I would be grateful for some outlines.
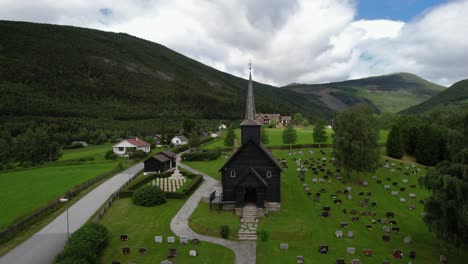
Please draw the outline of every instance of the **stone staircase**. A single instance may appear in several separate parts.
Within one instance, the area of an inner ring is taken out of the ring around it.
[[[251,240],[256,241],[257,239],[258,213],[258,209],[253,205],[247,205],[242,209],[241,223],[240,227],[238,231],[238,240]]]

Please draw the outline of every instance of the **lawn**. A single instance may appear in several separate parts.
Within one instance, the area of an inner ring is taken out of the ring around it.
[[[112,261],[119,261],[122,263],[128,263],[133,262],[141,264],[150,263],[158,263],[167,258],[168,249],[175,248],[178,250],[178,256],[174,259],[170,259],[175,263],[234,263],[234,254],[231,250],[218,245],[202,241],[199,245],[180,245],[178,236],[175,244],[168,244],[166,241],[167,236],[174,236],[170,229],[170,222],[180,208],[187,200],[169,199],[167,203],[160,206],[150,207],[143,207],[134,205],[129,197],[126,199],[119,199],[113,203],[110,209],[100,222],[108,229],[110,240],[101,259],[101,263],[112,263]],[[164,244],[155,244],[154,239],[155,235],[161,235],[164,239]],[[138,254],[138,247],[144,247],[148,250],[147,254],[142,256]],[[129,255],[123,255],[121,249],[124,246],[129,246],[131,251]],[[192,257],[188,256],[191,249],[196,250],[200,256]],[[120,241],[120,234],[128,234],[128,241]]]
[[[282,138],[283,128],[265,128],[266,133],[268,134],[269,142],[267,145],[268,147],[281,146],[286,145],[282,143]],[[296,128],[297,134],[297,140],[295,144],[314,144],[312,133],[313,133],[313,125],[305,128]],[[224,145],[224,140],[226,133],[224,133],[221,137],[207,144],[201,148],[206,149],[227,148]],[[380,135],[379,143],[385,143],[388,135],[388,131],[381,130]],[[327,129],[327,139],[326,144],[332,144],[333,142],[332,136],[333,130],[331,129]],[[236,129],[235,133],[239,141],[240,139],[240,129]],[[239,143],[240,146],[240,140]]]
[[[199,205],[191,216],[189,220],[189,224],[192,230],[197,233],[210,236],[217,237],[221,238],[220,231],[221,225],[227,225],[230,231],[229,236],[229,240],[237,240],[237,230],[240,223],[240,218],[236,216],[234,211],[223,211],[225,210],[218,211],[215,205],[210,213],[210,205],[201,201]]]
[[[409,250],[415,250],[417,263],[439,263],[439,254],[447,255],[451,263],[464,263],[464,259],[468,258],[468,251],[464,249],[457,250],[438,240],[428,230],[421,217],[423,206],[418,202],[431,194],[427,190],[419,188],[417,181],[419,175],[424,174],[424,167],[416,174],[403,175],[406,169],[397,170],[393,173],[387,168],[379,168],[374,175],[383,181],[380,185],[369,175],[360,175],[361,180],[367,179],[369,183],[368,188],[356,183],[342,183],[335,180],[325,183],[312,183],[312,172],[307,170],[305,181],[311,189],[312,194],[319,193],[321,188],[325,188],[319,202],[315,202],[304,193],[303,184],[299,178],[292,159],[299,158],[300,154],[288,156],[287,150],[274,150],[274,155],[279,158],[287,158],[289,166],[282,174],[281,197],[281,212],[271,213],[266,217],[260,220],[259,230],[266,230],[271,235],[268,242],[257,241],[257,263],[292,263],[298,255],[303,255],[306,263],[335,263],[336,258],[343,257],[348,264],[354,258],[360,259],[364,263],[381,263],[385,260],[395,263],[409,263]],[[217,217],[213,214],[209,217],[203,218],[199,215],[207,211],[206,205],[201,204],[197,209],[192,222],[196,221],[198,226],[205,227],[217,227],[224,223],[239,221],[238,216],[225,214]],[[395,216],[393,220],[397,221],[397,225],[400,229],[400,233],[391,233],[389,242],[384,242],[382,238],[384,225],[379,223],[373,224],[371,220],[384,219],[387,212],[393,212]],[[352,187],[353,200],[347,200],[347,196],[338,194],[338,199],[342,200],[342,205],[335,205],[331,196],[339,190],[343,190],[348,186]],[[354,238],[336,238],[334,234],[336,230],[342,230],[346,237],[348,231],[354,231]],[[315,148],[312,156],[305,149],[302,159],[309,158],[317,159],[322,157]],[[392,253],[395,248],[403,251],[405,258],[401,260],[393,258]],[[327,218],[320,216],[323,206],[331,206],[330,217]],[[329,254],[318,253],[318,245],[329,245]],[[352,222],[351,208],[357,210],[360,221]],[[356,255],[346,255],[346,247],[356,247]],[[373,256],[369,257],[363,255],[362,250],[366,248],[373,249]],[[397,196],[392,196],[391,191],[383,190],[386,184],[390,185],[391,189],[399,192]],[[408,235],[412,237],[413,242],[410,246],[403,243],[403,239]],[[278,248],[280,243],[288,243],[290,248],[286,251],[282,251]],[[206,162],[205,166],[199,165],[199,169],[214,167],[216,162]],[[369,198],[369,205],[364,208],[360,206],[360,201]],[[326,162],[326,167],[334,173],[335,169],[331,162]],[[363,212],[375,212],[377,216],[365,216],[359,215]],[[330,149],[325,149],[327,160],[332,159]],[[340,222],[348,222],[349,228],[340,227]],[[360,196],[359,192],[371,192],[371,196]],[[409,210],[409,204],[414,204],[417,210]],[[416,199],[409,198],[409,193],[416,193]],[[408,201],[404,203],[399,202],[401,196]],[[407,187],[404,193],[398,189],[403,186]],[[372,230],[367,230],[366,225],[372,225]],[[400,167],[399,161],[389,161],[396,162],[396,167]],[[376,207],[371,206],[372,201],[377,203]],[[403,183],[403,178],[408,179],[408,183]],[[398,186],[392,186],[393,182],[397,182]],[[341,209],[347,209],[346,215]],[[318,176],[313,177],[323,177],[323,172]],[[387,176],[392,181],[386,181]]]
[[[93,157],[94,161],[97,162],[106,162],[105,157],[104,157],[106,152],[113,149],[112,148],[113,143],[104,143],[106,144],[98,145],[89,145],[88,147],[73,149],[67,149],[62,151],[62,157],[58,160],[61,161],[65,161],[85,159],[92,157]]]
[[[65,193],[73,187],[92,178],[116,168],[116,163],[104,163],[102,164],[90,164],[67,166],[54,166],[9,172],[0,173],[0,200],[2,203],[2,212],[0,216],[0,230],[14,222],[17,218],[26,216],[35,210],[46,205],[54,199]]]
[[[225,152],[224,154],[219,157],[215,160],[209,162],[201,161],[183,161],[183,163],[197,170],[201,171],[218,180],[222,179],[221,178],[221,175],[219,171],[219,170],[224,164],[227,160],[227,158],[232,154],[229,152]]]

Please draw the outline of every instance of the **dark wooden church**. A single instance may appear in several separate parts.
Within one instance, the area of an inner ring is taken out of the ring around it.
[[[251,72],[251,67],[250,69],[245,119],[241,124],[241,145],[238,149],[224,165],[220,170],[222,177],[222,200],[223,204],[235,204],[236,207],[242,207],[249,203],[256,204],[257,208],[266,208],[272,210],[279,209],[280,201],[280,175],[282,171],[278,162],[267,148],[260,142],[260,129],[261,125],[256,119],[256,114]]]

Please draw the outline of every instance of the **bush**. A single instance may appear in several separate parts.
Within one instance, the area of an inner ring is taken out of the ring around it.
[[[227,239],[229,236],[229,226],[225,225],[222,225],[220,228],[220,234],[222,238]]]
[[[141,150],[137,150],[135,151],[129,155],[129,158],[135,160],[139,160],[143,159],[147,157],[147,153]]]
[[[118,158],[118,155],[113,152],[113,150],[110,150],[106,152],[105,157],[106,160],[114,160]]]
[[[221,152],[216,150],[207,150],[203,151],[198,151],[194,152],[186,153],[182,156],[182,159],[186,161],[208,161],[217,159],[221,154]]]
[[[96,223],[87,223],[71,235],[64,248],[55,258],[55,263],[60,264],[68,264],[97,263],[99,262],[99,258],[108,241],[108,233],[105,227]]]
[[[160,205],[164,203],[166,203],[166,198],[165,194],[159,187],[150,185],[146,185],[136,190],[133,194],[133,200],[134,204],[142,206],[147,206],[147,207],[151,206]]]
[[[263,229],[261,231],[260,229],[257,233],[257,235],[261,238],[259,239],[263,242],[267,242],[269,239],[269,235],[268,231],[267,231]]]

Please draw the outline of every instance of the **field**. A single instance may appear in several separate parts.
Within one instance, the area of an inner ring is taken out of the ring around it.
[[[385,260],[395,263],[409,263],[409,251],[414,250],[416,254],[415,263],[439,263],[439,254],[447,255],[451,263],[463,263],[468,256],[468,251],[453,249],[445,243],[435,239],[422,220],[423,206],[418,202],[430,194],[428,190],[420,189],[417,182],[418,176],[424,174],[424,167],[414,176],[410,167],[409,175],[405,175],[407,163],[403,163],[402,170],[397,170],[400,165],[396,160],[395,173],[386,168],[381,168],[373,175],[382,180],[381,185],[369,175],[360,175],[361,180],[368,180],[369,186],[365,187],[357,183],[341,183],[332,175],[331,182],[319,183],[312,183],[313,173],[306,171],[305,182],[310,188],[312,194],[321,193],[320,201],[313,201],[312,197],[307,197],[292,158],[300,158],[299,154],[288,156],[287,150],[272,151],[276,157],[287,159],[289,167],[282,172],[281,201],[281,212],[271,213],[260,221],[259,230],[266,230],[271,236],[267,242],[257,241],[257,263],[293,263],[298,255],[304,256],[305,263],[335,263],[336,258],[344,258],[347,264],[353,259],[359,259],[364,263],[381,263]],[[213,229],[225,223],[230,216],[225,214],[217,217],[215,212],[204,220],[198,215],[203,211],[207,214],[207,205],[201,204],[190,223],[199,230]],[[348,185],[351,189],[352,200],[348,200],[346,195],[338,194],[336,199],[342,199],[342,205],[336,205],[331,195],[344,190]],[[302,159],[311,158],[317,159],[322,157],[315,148],[315,154],[311,155],[304,149]],[[400,227],[400,233],[386,233],[382,231],[385,225],[391,227]],[[393,249],[403,250],[404,260],[397,259],[392,256]],[[319,245],[329,245],[329,254],[319,254],[318,249]],[[323,206],[330,206],[330,217],[321,217]],[[356,255],[346,255],[346,247],[355,247]],[[279,247],[279,243],[289,243],[289,249],[283,252]],[[374,255],[366,256],[362,253],[362,249],[372,249]],[[390,185],[392,191],[398,191],[398,195],[392,196],[390,190],[384,190],[384,185]],[[326,162],[326,168],[335,174],[335,168],[330,162]],[[413,243],[409,245],[404,244],[403,239],[411,235]],[[336,229],[344,232],[344,238],[335,238]],[[370,199],[368,205],[362,208],[359,203],[366,198]],[[385,219],[388,224],[372,223],[372,220]],[[385,243],[382,239],[382,235],[390,235],[390,241]],[[325,149],[327,160],[331,159],[330,149]],[[387,212],[394,212],[395,218],[386,218]],[[347,231],[353,231],[355,237],[347,238]],[[340,228],[340,222],[347,222],[348,228]],[[359,221],[353,223],[352,216],[360,216]],[[417,198],[409,199],[409,193],[415,193]],[[416,206],[416,210],[409,210],[409,203]],[[206,162],[205,168],[212,168],[211,162]],[[398,222],[393,226],[388,223],[391,219]],[[356,215],[349,214],[352,209],[357,211]],[[407,199],[404,203],[399,201],[399,197]],[[234,220],[239,221],[238,217],[231,215]],[[372,202],[376,202],[376,207],[371,206]],[[323,173],[313,177],[323,177]],[[403,179],[407,179],[409,183],[403,183]],[[405,191],[399,191],[405,185]],[[359,192],[364,192],[364,196],[360,196]],[[360,214],[366,211],[366,217]],[[392,186],[394,181],[398,186]],[[372,194],[367,197],[367,191]],[[345,214],[342,209],[348,210]],[[199,166],[203,172],[203,166]],[[369,210],[372,216],[368,216]]]
[[[282,141],[283,128],[265,128],[266,133],[268,134],[269,142],[267,145],[268,147],[281,146],[285,146]],[[297,140],[295,144],[314,144],[312,133],[313,133],[313,128],[314,127],[310,126],[305,128],[296,128],[297,134]],[[213,141],[208,144],[203,146],[202,148],[207,149],[226,148],[224,145],[224,138],[226,134],[225,132],[220,138]],[[332,144],[332,137],[333,129],[327,129],[327,140],[324,144]],[[388,135],[388,131],[381,131],[379,143],[385,143]],[[235,133],[238,139],[240,140],[240,129],[236,129]],[[240,141],[239,140],[238,143],[240,147]]]
[[[129,197],[125,199],[118,199],[112,206],[106,215],[102,218],[101,223],[109,230],[110,241],[104,252],[101,263],[112,263],[112,261],[119,261],[122,263],[159,263],[163,260],[167,259],[168,249],[175,248],[179,251],[174,263],[234,263],[234,254],[231,250],[215,244],[211,244],[203,241],[197,245],[180,245],[178,236],[175,244],[170,244],[166,243],[167,236],[174,236],[169,227],[171,220],[186,200],[169,199],[167,203],[160,206],[150,207],[143,207],[134,205]],[[157,234],[163,236],[164,243],[155,245],[154,238]],[[122,246],[129,246],[131,250],[129,255],[122,255]],[[142,256],[138,253],[138,247],[145,247],[147,250],[147,254]],[[200,254],[195,257],[189,257],[189,251],[193,249]],[[120,241],[120,234],[128,234],[128,241]]]
[[[59,197],[75,186],[86,181],[116,168],[118,161],[108,161],[104,159],[104,153],[110,149],[110,143],[98,146],[91,146],[84,148],[69,150],[65,150],[62,157],[57,161],[47,166],[15,171],[0,173],[0,201],[2,201],[2,213],[0,216],[0,229],[4,228],[21,218],[46,205],[54,199]]]

